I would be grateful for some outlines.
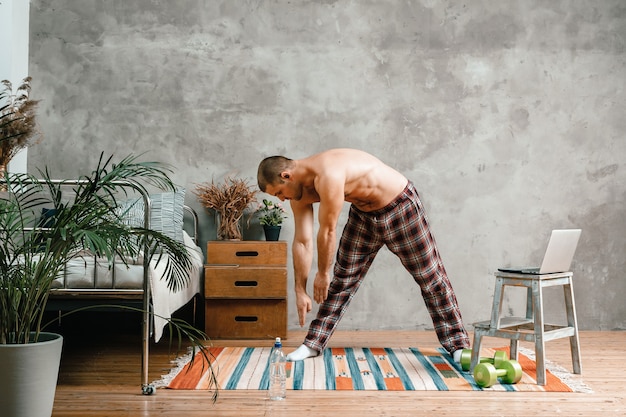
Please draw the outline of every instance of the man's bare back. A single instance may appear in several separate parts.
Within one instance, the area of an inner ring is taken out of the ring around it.
[[[377,158],[363,151],[352,149],[332,149],[297,161],[297,171],[307,174],[298,176],[301,180],[302,190],[300,198],[294,198],[301,204],[310,204],[319,202],[326,188],[338,182],[343,183],[343,200],[351,203],[359,209],[366,212],[376,210],[384,207],[400,194],[407,184],[408,180],[405,176],[382,162]]]

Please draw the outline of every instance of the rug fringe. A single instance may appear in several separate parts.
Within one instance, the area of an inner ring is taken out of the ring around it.
[[[167,388],[177,374],[181,372],[182,370],[187,364],[191,360],[192,356],[197,352],[190,346],[187,353],[169,362],[173,364],[173,367],[168,374],[162,375],[160,380],[153,381],[152,385],[156,388]]]
[[[547,359],[545,359],[545,363],[546,369],[561,380],[565,384],[571,388],[575,392],[587,393],[592,394],[593,390],[578,377],[574,377],[573,374],[563,367],[554,363]],[[518,351],[526,356],[531,360],[536,361],[535,353],[534,350],[519,346]]]

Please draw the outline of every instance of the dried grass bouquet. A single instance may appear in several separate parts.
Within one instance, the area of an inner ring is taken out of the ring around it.
[[[1,81],[0,100],[0,171],[3,171],[14,156],[22,149],[32,144],[37,143],[40,139],[41,135],[36,126],[35,119],[35,111],[39,101],[29,100],[31,77],[27,77],[13,94],[12,82],[5,80]]]
[[[222,184],[216,184],[213,180],[209,183],[197,184],[196,191],[197,199],[205,208],[215,210],[219,215],[217,235],[218,240],[241,240],[242,236],[239,225],[240,220],[244,214],[245,209],[252,203],[256,201],[255,197],[256,191],[251,188],[247,181],[237,178],[227,177]]]

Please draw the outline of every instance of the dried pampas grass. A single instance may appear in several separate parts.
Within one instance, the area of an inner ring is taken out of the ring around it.
[[[39,101],[29,100],[31,77],[27,77],[23,81],[14,94],[11,82],[4,80],[0,82],[2,90],[0,90],[0,169],[3,169],[20,150],[39,141],[41,135],[36,126],[35,119],[35,110]]]
[[[206,183],[196,185],[196,191],[197,199],[205,208],[215,210],[220,216],[218,227],[217,236],[218,240],[241,240],[242,236],[239,225],[240,220],[243,215],[246,208],[255,201],[256,190],[253,190],[247,181],[237,178],[227,177],[222,184],[217,184],[213,181]]]

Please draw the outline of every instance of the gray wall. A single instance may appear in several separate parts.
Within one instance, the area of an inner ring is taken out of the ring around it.
[[[101,151],[118,156],[147,152],[146,157],[175,165],[175,180],[188,189],[187,202],[201,211],[203,241],[216,237],[212,217],[200,208],[192,192],[197,184],[233,174],[255,181],[256,167],[262,157],[280,153],[297,159],[336,146],[368,150],[413,179],[420,191],[467,323],[489,318],[495,269],[501,265],[539,262],[551,228],[582,227],[583,233],[574,263],[576,298],[581,329],[626,329],[625,284],[625,154],[626,4],[623,0],[591,1],[372,1],[273,1],[31,0],[30,73],[34,78],[34,97],[42,99],[39,120],[46,139],[29,150],[29,170],[46,164],[59,176],[72,176],[93,168]],[[342,329],[427,329],[433,327],[417,288],[395,257],[383,250],[341,324]],[[561,292],[550,294],[550,317],[561,321]],[[511,291],[507,311],[520,312],[521,294]],[[289,328],[299,327],[290,286]],[[258,224],[245,233],[248,239],[260,238]],[[291,239],[294,227],[287,221],[282,238]]]

